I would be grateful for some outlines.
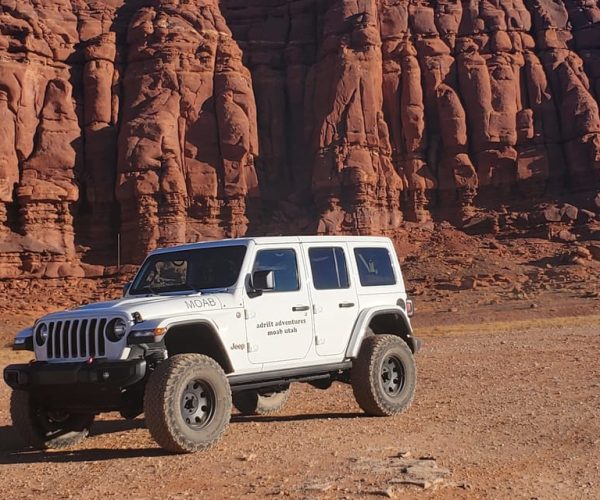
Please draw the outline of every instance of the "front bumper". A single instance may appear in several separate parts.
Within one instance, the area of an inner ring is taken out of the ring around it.
[[[95,361],[91,363],[84,362],[80,363],[58,363],[36,362],[28,364],[16,364],[7,366],[4,370],[4,380],[11,388],[21,390],[32,390],[49,386],[77,386],[81,385],[120,389],[130,386],[142,380],[146,374],[147,368],[145,360],[140,359],[121,361]]]

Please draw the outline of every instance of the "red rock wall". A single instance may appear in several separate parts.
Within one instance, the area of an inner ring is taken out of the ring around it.
[[[560,193],[600,189],[600,8],[595,1],[505,0],[252,0],[0,0],[0,275],[75,275],[99,271],[79,261],[108,263],[115,260],[117,234],[121,235],[122,259],[134,263],[158,245],[251,233],[365,233],[396,234],[403,222],[449,219],[459,224],[479,210],[512,203],[530,203]]]
[[[244,0],[223,0],[222,8],[252,74],[259,112],[260,164],[264,164],[268,185],[292,183],[291,191],[311,183],[312,195],[327,232],[385,230],[393,229],[401,219],[422,221],[434,216],[460,220],[481,206],[544,195],[550,189],[598,187],[600,164],[598,101],[598,70],[593,58],[600,58],[600,10],[595,2],[485,1],[421,1],[389,0],[273,1],[250,7]],[[286,136],[273,122],[291,124]]]

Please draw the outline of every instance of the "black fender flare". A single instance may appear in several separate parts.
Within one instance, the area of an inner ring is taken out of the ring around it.
[[[412,327],[405,311],[399,306],[381,306],[366,309],[360,312],[351,335],[346,351],[346,357],[353,359],[357,357],[364,338],[370,334],[369,329],[372,320],[379,316],[387,315],[393,315],[395,320],[400,327],[399,331],[389,333],[397,335],[405,341],[414,354],[418,352],[421,344],[420,340],[414,337]]]

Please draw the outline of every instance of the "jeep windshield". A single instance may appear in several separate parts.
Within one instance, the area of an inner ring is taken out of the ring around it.
[[[241,246],[223,246],[162,253],[151,256],[145,262],[135,278],[129,291],[129,295],[155,294],[185,291],[198,291],[214,289],[227,289],[237,282],[247,247]]]

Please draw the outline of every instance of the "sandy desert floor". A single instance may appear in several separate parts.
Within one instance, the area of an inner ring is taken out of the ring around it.
[[[246,417],[234,414],[226,437],[207,453],[183,456],[166,455],[152,440],[141,419],[122,421],[117,414],[101,415],[92,428],[92,435],[80,446],[64,451],[23,450],[9,420],[9,388],[0,383],[0,498],[262,498],[272,496],[303,498],[600,498],[600,306],[597,268],[557,265],[527,257],[522,265],[515,259],[498,274],[478,269],[449,277],[442,271],[405,263],[406,274],[417,299],[416,333],[425,343],[417,357],[418,383],[414,404],[406,413],[394,418],[365,417],[355,402],[350,387],[337,383],[326,392],[301,383],[294,386],[288,403],[276,417]],[[0,366],[29,356],[10,351],[8,346],[14,333],[44,311],[119,294],[119,281],[28,282],[15,280],[0,285]],[[490,260],[482,258],[479,265],[485,267]],[[470,277],[480,282],[471,287]]]

